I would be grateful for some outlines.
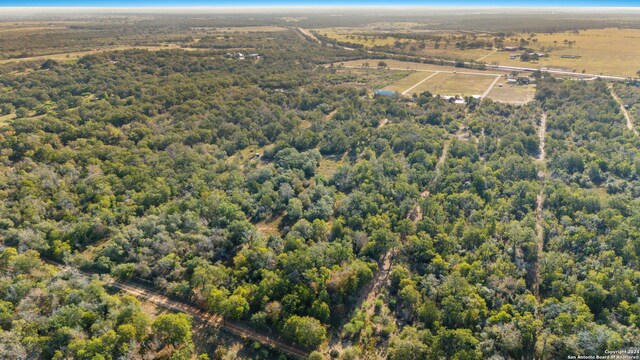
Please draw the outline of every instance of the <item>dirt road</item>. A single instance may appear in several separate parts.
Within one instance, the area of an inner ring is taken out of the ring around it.
[[[617,95],[614,91],[613,86],[609,84],[609,87],[611,94],[615,100],[619,103],[621,111],[625,117],[626,121],[627,128],[635,133],[635,135],[639,135],[637,130],[636,130],[631,116],[625,107],[624,103],[623,102]]]

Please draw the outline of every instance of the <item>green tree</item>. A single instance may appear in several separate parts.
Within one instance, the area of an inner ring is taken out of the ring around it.
[[[179,313],[177,314],[163,314],[158,316],[152,324],[153,334],[162,344],[178,346],[188,343],[190,343],[192,335],[191,330],[192,326],[191,321],[191,317],[185,314]]]
[[[314,348],[321,344],[326,339],[326,330],[322,324],[317,319],[306,316],[302,317],[295,315],[287,319],[284,325],[283,333],[286,337],[295,342],[306,347]]]

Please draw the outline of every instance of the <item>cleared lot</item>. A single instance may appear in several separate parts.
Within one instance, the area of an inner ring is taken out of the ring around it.
[[[401,79],[384,88],[391,90],[401,93],[411,88],[422,81],[424,81],[427,77],[432,76],[436,72],[429,72],[426,71],[422,72],[414,72],[402,79]]]
[[[459,95],[464,96],[481,95],[491,84],[495,78],[486,76],[454,73],[446,73],[440,72],[426,81],[420,84],[410,91],[413,93],[419,94],[425,91],[440,95],[451,96]]]
[[[535,92],[535,86],[506,85],[504,78],[505,73],[500,73],[478,70],[457,68],[449,66],[442,66],[386,59],[363,59],[336,63],[332,65],[349,69],[371,69],[376,72],[413,71],[409,75],[392,83],[384,88],[409,96],[427,91],[437,95],[450,96],[485,96],[496,101],[515,104],[522,104],[531,100]],[[491,87],[494,82],[505,85]],[[384,67],[379,67],[380,62],[384,62]]]
[[[505,84],[501,87],[496,85],[490,92],[487,97],[497,102],[519,105],[527,103],[533,99],[535,95],[535,85],[513,85]]]

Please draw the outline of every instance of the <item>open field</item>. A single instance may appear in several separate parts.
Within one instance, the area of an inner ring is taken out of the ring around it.
[[[503,84],[499,82],[503,86],[495,86],[489,93],[487,97],[497,102],[513,104],[518,105],[525,104],[533,99],[535,95],[535,85],[521,85]]]
[[[383,71],[394,70],[415,71],[415,72],[385,87],[387,89],[399,92],[399,93],[408,92],[404,95],[418,94],[425,91],[429,91],[435,94],[451,96],[458,95],[466,96],[477,95],[482,95],[500,74],[478,70],[462,69],[451,67],[427,64],[406,62],[394,60],[382,60],[387,64],[387,68],[371,71]],[[364,59],[334,64],[346,67],[360,67],[365,66],[376,67],[380,60],[368,59]]]
[[[346,164],[346,162],[342,160],[338,160],[331,158],[323,157],[320,161],[319,168],[318,166],[317,173],[326,178],[330,178],[337,170],[341,166]]]
[[[414,72],[402,79],[401,79],[384,88],[391,90],[401,93],[409,89],[424,80],[428,77],[434,74],[435,72],[422,71],[418,72]]]
[[[404,39],[385,34],[391,33],[424,33],[424,31],[413,30],[409,27],[402,27],[392,30],[382,30],[370,27],[361,28],[336,28],[316,29],[320,34],[339,41],[363,45],[367,48],[386,46],[393,47],[407,53],[436,58],[451,58],[481,61],[491,64],[525,67],[546,67],[570,71],[619,76],[635,76],[640,67],[640,29],[593,29],[570,32],[523,34],[517,33],[502,40],[505,47],[523,47],[549,55],[537,61],[524,62],[519,59],[510,59],[511,54],[521,54],[522,50],[511,52],[492,49],[461,49],[456,47],[460,34],[445,32],[432,33],[441,37],[438,46],[430,39],[422,40]],[[496,38],[491,34],[481,33],[470,38],[492,44]],[[561,56],[574,56],[577,58],[565,58]],[[522,44],[519,42],[526,39],[526,43]]]
[[[411,90],[411,93],[419,94],[425,91],[440,95],[451,96],[459,95],[464,96],[481,95],[490,86],[494,79],[486,76],[476,75],[445,73],[441,72],[420,84]]]
[[[578,33],[568,32],[536,35],[537,41],[526,46],[549,54],[549,57],[545,57],[536,62],[525,62],[518,59],[510,60],[509,55],[519,52],[511,52],[499,51],[483,59],[484,62],[515,66],[560,68],[568,70],[583,71],[590,73],[623,76],[635,76],[640,67],[640,29],[590,29]],[[562,55],[570,55],[581,56],[576,59],[562,58]],[[564,43],[565,40],[576,43],[569,45]],[[505,41],[506,46],[513,46]]]

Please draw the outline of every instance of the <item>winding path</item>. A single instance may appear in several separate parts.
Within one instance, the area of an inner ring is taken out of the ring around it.
[[[610,92],[612,96],[618,103],[622,112],[625,117],[627,126],[628,129],[634,132],[635,135],[640,136],[634,125],[633,120],[631,116],[625,107],[624,103],[617,95],[614,90],[612,85],[610,83],[609,86]]]

